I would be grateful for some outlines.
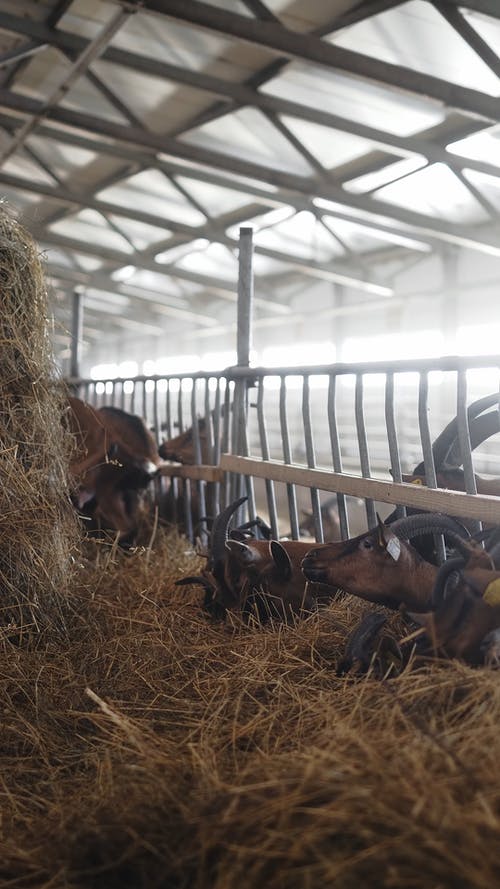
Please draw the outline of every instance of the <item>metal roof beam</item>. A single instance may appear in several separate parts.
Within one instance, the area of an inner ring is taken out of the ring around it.
[[[374,80],[394,88],[429,97],[457,109],[492,120],[498,120],[500,113],[500,100],[494,97],[406,67],[393,64],[331,44],[308,34],[294,32],[273,22],[252,19],[194,0],[187,3],[183,0],[169,0],[167,11],[163,0],[144,0],[144,8],[149,11],[248,42],[255,45],[264,46],[271,50],[298,60],[315,63],[331,70],[342,70],[349,73]]]
[[[457,7],[464,7],[476,12],[495,18],[500,18],[500,7],[497,0],[446,0],[447,5]]]
[[[39,183],[28,183],[19,177],[0,172],[0,181],[12,188],[18,188],[61,202],[94,210],[107,218],[112,215],[139,221],[157,228],[166,228],[191,240],[199,238],[207,238],[234,249],[238,247],[238,241],[226,235],[224,229],[243,220],[241,207],[237,213],[224,216],[209,223],[196,227],[138,210],[129,209],[93,198],[78,198],[72,193],[66,193],[63,188],[54,189],[47,185]],[[283,251],[272,250],[255,244],[254,252],[295,266],[299,266],[302,272],[311,276],[348,285],[357,289],[376,294],[390,295],[390,290],[379,283],[357,278],[336,261],[334,269],[325,263],[311,263],[309,273],[305,261]],[[134,253],[128,264],[140,263],[140,258],[167,250],[169,246],[168,242],[162,245],[154,244],[144,252]],[[245,208],[245,217],[252,216],[259,210],[263,213],[269,208],[251,205]],[[41,237],[50,237],[50,227],[45,227]],[[325,213],[314,206],[315,214],[320,216]],[[334,233],[329,231],[330,236],[335,237]]]
[[[343,130],[376,143],[379,148],[406,156],[415,153],[422,154],[431,162],[443,162],[454,168],[466,166],[491,175],[499,175],[500,167],[485,162],[456,156],[447,152],[445,148],[423,137],[415,136],[401,137],[347,118],[281,98],[257,92],[247,85],[229,82],[202,72],[191,71],[181,67],[161,62],[129,52],[110,47],[102,53],[101,58],[158,77],[229,98],[240,105],[250,105],[260,109]],[[68,33],[49,31],[47,41],[59,46],[65,52],[75,52],[75,42],[80,49],[89,42],[69,34],[71,47],[66,46]],[[487,96],[490,100],[491,119],[500,119],[500,100]],[[4,19],[14,27],[11,16],[0,13],[0,29]],[[336,52],[338,48],[314,38],[316,42],[328,47]],[[18,28],[26,27],[24,19],[16,20]],[[396,66],[391,66],[397,73],[400,69]],[[412,72],[412,77],[416,76],[418,72]],[[479,111],[475,107],[472,113]],[[226,114],[233,109],[226,109]]]
[[[305,177],[271,168],[212,150],[181,142],[137,128],[117,124],[88,114],[56,107],[49,110],[48,115],[52,120],[133,144],[147,147],[160,152],[167,152],[189,160],[226,170],[310,196],[318,195],[334,202],[369,213],[389,217],[421,234],[471,249],[499,255],[500,249],[497,237],[478,236],[474,228],[451,223],[381,201],[345,191],[334,184],[316,181],[313,177]],[[30,114],[42,104],[27,97],[0,90],[0,103]]]
[[[160,275],[182,279],[199,285],[206,288],[221,298],[235,301],[237,286],[236,280],[233,286],[224,279],[204,275],[168,264],[164,265],[142,255],[132,255],[122,251],[84,242],[32,226],[30,230],[33,236],[44,244],[56,246],[63,249],[75,251],[81,254],[95,256],[119,266],[133,265],[138,268],[152,271]],[[310,264],[304,259],[301,263],[296,261],[297,269],[308,274],[312,277],[339,281],[356,289],[370,292],[377,295],[390,296],[392,292],[390,288],[351,278],[347,275],[341,275],[336,268],[328,269],[318,264]],[[273,251],[262,248],[262,254],[288,263],[288,256],[277,251]],[[272,313],[276,309],[281,315],[284,307],[279,303],[273,304],[267,299],[258,301]],[[258,278],[255,287],[259,286]],[[235,241],[233,247],[238,246]]]
[[[444,18],[499,79],[500,77],[500,58],[489,45],[469,23],[457,7],[451,6],[443,0],[432,0],[433,5]]]

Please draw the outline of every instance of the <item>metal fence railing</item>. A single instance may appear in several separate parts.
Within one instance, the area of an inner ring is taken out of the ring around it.
[[[446,508],[452,513],[500,523],[500,499],[477,496],[475,474],[500,475],[500,448],[494,436],[473,451],[469,433],[468,406],[477,399],[500,391],[500,355],[476,358],[447,357],[441,359],[298,367],[262,368],[234,367],[219,372],[143,377],[126,380],[70,380],[72,391],[95,406],[111,404],[144,417],[160,442],[193,427],[193,468],[175,469],[162,486],[181,484],[189,506],[195,491],[198,514],[214,512],[242,491],[248,495],[248,517],[263,516],[270,524],[274,535],[299,536],[302,508],[311,508],[316,539],[323,540],[322,506],[326,492],[335,492],[335,504],[343,538],[375,524],[377,511],[387,512],[387,504]],[[455,455],[459,454],[465,481],[464,495],[412,489],[401,484],[402,475],[423,459],[428,489],[438,486],[431,443],[453,416],[458,418]],[[205,434],[202,442],[197,422],[205,419]],[[187,533],[196,535],[196,528],[187,521]],[[238,463],[222,455],[249,459]],[[219,467],[220,473],[208,472],[209,467]]]

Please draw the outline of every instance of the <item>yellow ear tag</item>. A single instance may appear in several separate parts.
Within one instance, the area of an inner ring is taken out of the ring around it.
[[[500,605],[500,577],[495,580],[490,582],[487,586],[483,595],[483,599],[487,604],[491,606],[495,606]]]
[[[414,485],[422,485],[422,480],[419,478],[417,477],[410,482],[410,483]]]

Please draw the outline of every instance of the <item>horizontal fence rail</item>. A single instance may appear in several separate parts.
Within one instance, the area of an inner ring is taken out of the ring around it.
[[[66,381],[72,392],[97,407],[109,404],[142,416],[152,428],[159,443],[192,428],[192,451],[190,465],[164,465],[156,494],[161,502],[168,495],[180,505],[180,524],[191,539],[205,532],[213,516],[240,492],[248,496],[247,517],[253,519],[258,514],[269,522],[274,536],[314,536],[317,540],[360,533],[376,522],[376,514],[394,505],[402,515],[406,508],[441,511],[471,519],[478,530],[481,522],[500,523],[499,497],[476,494],[476,475],[500,476],[500,437],[492,434],[478,447],[471,447],[469,406],[478,399],[489,395],[487,420],[491,432],[497,429],[500,355],[294,367],[230,367],[223,371],[150,376],[96,381],[77,379]],[[455,464],[463,468],[465,493],[440,489],[432,444],[452,418],[456,418],[456,435],[451,453]],[[427,488],[402,483],[402,476],[423,461]]]

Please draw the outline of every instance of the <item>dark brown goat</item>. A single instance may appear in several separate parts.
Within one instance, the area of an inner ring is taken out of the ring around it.
[[[212,531],[211,549],[208,557],[206,570],[198,577],[184,579],[179,583],[196,582],[205,588],[205,605],[209,611],[222,616],[227,610],[247,615],[253,612],[262,622],[270,617],[286,621],[311,610],[317,602],[332,598],[337,592],[323,585],[309,584],[304,577],[300,566],[311,544],[303,541],[273,541],[263,540],[232,538],[228,529],[231,517],[245,501],[245,496],[229,506],[216,518]]]

